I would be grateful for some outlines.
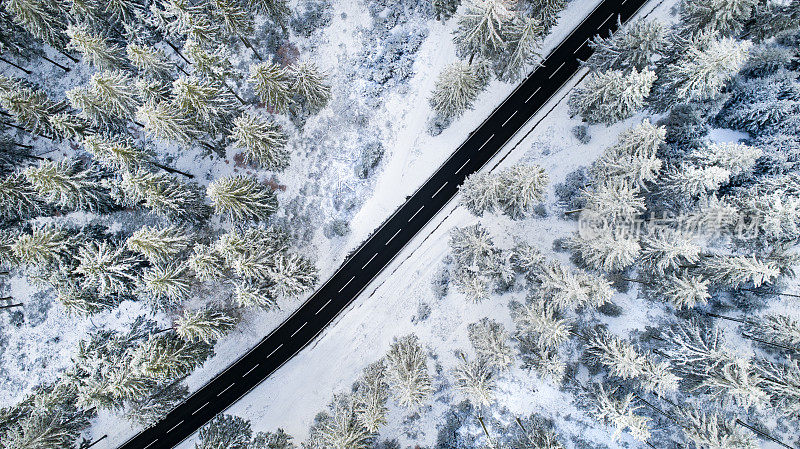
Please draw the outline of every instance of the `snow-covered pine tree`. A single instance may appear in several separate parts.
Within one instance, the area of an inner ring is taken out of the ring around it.
[[[716,32],[725,36],[736,36],[750,19],[760,3],[756,0],[707,0],[691,1],[683,0],[680,5],[681,26],[690,32],[700,32],[707,31]]]
[[[654,20],[647,21],[642,18],[632,23],[626,25],[606,38],[597,37],[589,43],[595,51],[586,62],[587,66],[596,71],[617,70],[626,71],[634,68],[640,71],[650,66],[653,57],[658,56],[666,49],[667,30],[661,22]]]
[[[656,299],[662,299],[677,309],[689,309],[693,308],[697,305],[705,305],[711,297],[709,290],[710,282],[702,276],[690,274],[684,271],[669,273],[653,287],[654,295]]]
[[[86,61],[92,66],[101,71],[124,69],[128,66],[124,50],[103,37],[94,33],[85,25],[71,25],[67,28],[66,32],[70,39],[68,47],[81,53]]]
[[[545,266],[535,275],[536,285],[536,290],[541,298],[547,298],[549,304],[556,310],[570,310],[583,307],[599,307],[610,301],[614,293],[610,283],[603,278],[584,271],[576,271],[558,263],[552,263]]]
[[[247,0],[246,2],[251,10],[259,14],[263,14],[269,17],[272,21],[280,26],[286,32],[286,26],[291,15],[291,11],[286,0]]]
[[[566,7],[567,1],[565,0],[529,0],[531,10],[533,13],[541,22],[545,27],[545,31],[548,32],[552,27],[556,25],[561,12]]]
[[[57,269],[62,267],[71,259],[75,249],[76,240],[65,231],[55,226],[39,226],[31,228],[30,233],[21,233],[11,247],[13,255],[19,263],[43,268],[48,267]]]
[[[188,388],[182,383],[178,381],[173,381],[168,383],[164,386],[158,385],[155,392],[145,397],[131,400],[128,408],[125,413],[125,418],[134,423],[145,426],[150,426],[162,418],[180,404],[189,395]]]
[[[565,449],[553,429],[553,423],[533,413],[529,417],[520,419],[515,417],[514,423],[510,423],[505,433],[511,436],[510,441],[511,447],[517,449]]]
[[[292,81],[290,76],[288,70],[274,62],[265,62],[257,64],[250,65],[250,77],[248,80],[252,85],[255,92],[266,105],[277,112],[286,112],[292,102],[293,92],[291,86]]]
[[[232,230],[221,236],[215,244],[215,249],[225,260],[227,266],[232,268],[236,274],[244,278],[255,279],[262,281],[271,281],[270,273],[274,266],[274,260],[279,254],[284,253],[288,250],[288,236],[280,229],[273,227],[264,228],[258,227],[250,227],[242,231]]]
[[[541,252],[535,247],[525,242],[521,242],[514,246],[511,251],[511,263],[516,271],[528,277],[533,276],[535,272],[541,266],[545,259]]]
[[[197,367],[203,364],[213,353],[212,347],[202,342],[188,342],[180,338],[173,332],[153,334],[143,343],[133,351],[131,364],[137,372],[157,380],[174,380],[188,375]]]
[[[192,117],[198,129],[209,130],[212,135],[216,135],[227,129],[239,109],[239,105],[234,97],[222,87],[221,83],[210,79],[203,79],[191,76],[176,79],[173,85],[174,104],[178,107],[178,115],[186,117]]]
[[[213,205],[217,214],[226,214],[236,221],[257,221],[264,220],[277,210],[278,204],[276,196],[269,187],[253,178],[240,175],[219,178],[208,185],[207,194]]]
[[[53,137],[57,135],[56,131],[50,121],[50,117],[63,111],[67,105],[63,102],[56,102],[52,100],[42,91],[28,86],[18,81],[0,75],[0,84],[8,84],[8,89],[0,88],[0,106],[13,116],[19,125],[30,132],[48,137]]]
[[[56,137],[63,140],[70,139],[74,139],[78,140],[93,132],[90,125],[89,121],[80,116],[69,113],[63,112],[49,116],[49,121],[52,126]]]
[[[612,375],[625,379],[636,379],[643,390],[662,394],[677,391],[679,377],[671,373],[669,366],[666,362],[655,362],[649,354],[641,353],[629,342],[621,339],[604,331],[593,332],[586,346],[586,354],[593,360],[609,369]]]
[[[167,141],[176,141],[186,145],[190,144],[194,141],[202,134],[201,130],[197,128],[193,120],[176,104],[172,102],[162,101],[158,103],[148,102],[139,107],[136,112],[136,118],[143,123],[145,130],[150,134],[160,139]]]
[[[195,444],[195,449],[246,449],[250,448],[252,432],[250,422],[238,416],[225,414],[219,414],[199,430],[198,436],[199,442]]]
[[[136,0],[110,0],[105,3],[104,11],[112,21],[121,22],[122,27],[129,27],[133,29],[132,22],[139,18],[140,10],[142,9],[142,5]]]
[[[457,18],[458,26],[454,32],[454,40],[456,44],[457,52],[462,58],[469,58],[470,63],[477,54],[491,60],[501,53],[506,44],[502,33],[514,15],[513,11],[514,5],[507,0],[467,0],[463,9]]]
[[[727,184],[730,179],[730,172],[723,168],[715,166],[700,167],[686,163],[673,167],[664,174],[664,179],[665,189],[677,195],[681,198],[691,199],[696,198],[702,198],[716,191],[723,185]]]
[[[126,246],[131,250],[139,253],[145,256],[150,263],[164,263],[175,259],[176,256],[186,250],[191,245],[192,241],[191,237],[182,228],[174,226],[158,227],[152,227],[144,226],[133,233],[126,241]]]
[[[412,334],[395,339],[386,356],[387,369],[386,380],[395,399],[400,405],[409,408],[417,408],[424,404],[433,392],[431,381],[427,366],[427,356],[420,345],[416,335]]]
[[[274,284],[272,290],[276,296],[280,297],[289,298],[296,296],[305,291],[309,290],[313,286],[317,279],[317,270],[313,263],[309,260],[295,254],[279,253],[274,257],[271,265],[267,270],[269,278]]]
[[[485,273],[493,271],[493,268],[499,255],[499,251],[495,246],[489,233],[485,228],[479,224],[460,228],[454,228],[450,234],[450,247],[457,267],[463,267],[468,270],[475,273]]]
[[[780,268],[775,260],[760,260],[754,256],[734,255],[732,256],[709,256],[701,259],[701,268],[708,276],[712,283],[735,289],[748,284],[757,287],[777,280],[781,274]]]
[[[188,261],[190,268],[194,271],[195,275],[199,280],[204,281],[218,280],[224,275],[227,268],[225,259],[212,245],[196,244],[193,248],[193,252]]]
[[[554,306],[537,294],[527,300],[525,304],[512,303],[512,318],[515,324],[517,335],[523,337],[543,350],[555,350],[570,338],[571,322],[567,319],[560,316]]]
[[[762,386],[768,393],[770,397],[771,403],[790,415],[800,413],[800,363],[795,359],[789,359],[785,365],[768,361],[760,364],[759,369],[762,380]]]
[[[84,148],[92,155],[94,160],[106,167],[113,170],[130,171],[135,170],[141,167],[146,167],[155,157],[155,153],[150,149],[144,146],[139,146],[134,143],[133,139],[128,136],[122,135],[116,135],[112,136],[101,134],[93,134],[84,137],[82,141]]]
[[[311,429],[309,439],[311,447],[317,447],[335,449],[368,449],[373,435],[359,422],[355,400],[351,394],[336,394],[329,408],[331,414],[325,413],[320,414]]]
[[[443,118],[454,118],[459,116],[465,111],[471,108],[478,95],[488,85],[488,63],[483,59],[479,59],[471,65],[463,61],[457,61],[445,67],[439,75],[429,99],[429,103],[434,111]]]
[[[504,81],[515,82],[523,78],[541,56],[537,51],[546,33],[545,27],[538,18],[515,14],[512,20],[503,30],[503,34],[506,45],[503,57],[498,59],[498,65],[495,69],[499,79]]]
[[[119,305],[119,296],[102,296],[96,291],[92,289],[86,289],[78,285],[61,282],[56,291],[56,299],[70,315],[87,316],[101,312],[111,310]]]
[[[683,321],[673,328],[667,329],[663,336],[669,345],[670,358],[678,367],[691,373],[697,372],[703,375],[717,366],[733,360],[735,357],[728,348],[724,346],[722,335],[718,328],[695,319]]]
[[[261,116],[246,111],[235,120],[231,135],[235,146],[245,150],[245,161],[250,162],[255,162],[261,167],[269,170],[282,171],[290,164],[290,152],[285,148],[288,140],[287,136],[278,124]]]
[[[434,15],[436,19],[443,22],[446,21],[453,16],[456,12],[462,0],[430,0]]]
[[[462,394],[477,407],[486,407],[490,405],[493,399],[494,390],[496,389],[495,374],[491,366],[483,359],[479,357],[472,361],[467,360],[466,357],[461,354],[463,358],[452,371],[454,379],[454,388]]]
[[[171,100],[172,92],[172,85],[167,80],[139,78],[134,83],[139,96],[143,103],[150,103],[157,104],[163,102],[168,102]]]
[[[484,361],[489,368],[500,370],[507,370],[514,362],[514,353],[511,347],[508,343],[510,337],[503,325],[493,320],[484,318],[477,322],[471,323],[468,327],[468,337],[478,357]]]
[[[173,262],[156,263],[142,272],[141,289],[151,295],[154,308],[167,311],[174,310],[188,297],[194,284],[194,280],[186,264]]]
[[[169,59],[163,51],[154,47],[133,43],[129,43],[126,48],[127,56],[133,66],[146,76],[153,79],[170,79],[175,70],[176,64]]]
[[[248,279],[237,284],[234,294],[234,301],[241,307],[258,307],[267,310],[278,309],[276,295],[273,289],[273,284],[269,281],[263,281]]]
[[[569,100],[570,111],[571,115],[581,115],[584,120],[590,123],[602,123],[609,125],[629,117],[644,107],[652,86],[656,79],[656,74],[645,67],[641,72],[634,68],[626,73],[620,70],[610,70],[599,72],[592,72],[580,87],[574,90]]]
[[[677,229],[660,226],[652,226],[647,228],[640,240],[641,244],[641,250],[638,262],[645,270],[663,276],[668,272],[674,271],[683,266],[693,265],[699,260],[702,248],[694,239]]]
[[[760,315],[747,319],[744,328],[747,335],[753,336],[765,341],[779,344],[789,347],[795,347],[800,353],[800,322],[788,315],[774,314]]]
[[[13,17],[14,21],[33,35],[59,51],[63,51],[67,41],[65,30],[66,21],[61,17],[59,4],[50,0],[9,0],[3,2],[3,6]]]
[[[605,225],[583,230],[569,239],[568,243],[571,249],[590,267],[608,272],[621,271],[633,264],[637,259],[641,248],[637,238],[628,230]]]
[[[647,442],[651,435],[650,426],[650,418],[635,413],[640,407],[633,404],[634,396],[632,392],[619,399],[615,397],[615,390],[606,392],[601,383],[598,385],[593,395],[594,403],[594,411],[598,420],[614,427],[615,428],[612,438],[616,440],[623,432],[627,431],[637,440],[641,442]]]
[[[665,141],[666,128],[653,125],[646,119],[641,125],[629,129],[621,133],[616,144],[606,149],[603,154],[592,166],[591,172],[597,183],[608,184],[615,182],[619,185],[629,185],[639,189],[646,188],[647,184],[655,182],[662,165],[661,160],[656,156],[659,148]]]
[[[177,334],[183,339],[189,341],[202,341],[208,344],[212,344],[219,339],[223,337],[233,329],[238,324],[238,316],[222,310],[207,309],[192,311],[186,311],[175,323],[175,329]]]
[[[296,446],[292,442],[293,437],[287,434],[283,429],[279,428],[274,432],[259,432],[255,434],[252,441],[248,447],[251,449],[296,449]]]
[[[234,0],[212,0],[207,3],[211,6],[213,20],[221,24],[230,35],[238,37],[243,43],[255,53],[257,59],[261,60],[262,58],[247,38],[254,30],[254,17],[246,8],[245,2]]]
[[[73,272],[81,279],[84,286],[97,289],[101,295],[107,295],[129,291],[137,280],[137,273],[141,267],[141,260],[121,247],[116,248],[106,242],[90,242],[79,247],[77,255],[78,265]]]
[[[518,335],[517,338],[519,345],[520,357],[522,361],[522,368],[532,370],[543,378],[557,385],[561,384],[565,374],[567,366],[564,359],[559,355],[557,350],[542,348],[530,335]]]
[[[120,124],[127,120],[133,120],[137,110],[141,105],[137,89],[132,78],[128,74],[118,71],[108,71],[93,74],[88,85],[74,88],[67,92],[67,96],[72,106],[77,109],[81,109],[81,115],[92,121],[95,126]]]
[[[521,218],[532,213],[535,207],[544,200],[546,186],[550,180],[543,168],[537,165],[516,164],[506,169],[502,170],[500,174],[506,193],[500,197],[500,205],[504,212],[512,218]]]
[[[501,177],[496,174],[489,172],[475,172],[467,177],[459,189],[460,197],[459,203],[476,216],[482,216],[486,212],[492,212],[496,209],[502,195],[508,194],[502,190],[504,186]]]
[[[360,380],[356,383],[354,395],[356,418],[362,426],[370,432],[377,433],[382,425],[387,422],[386,417],[388,410],[387,404],[389,396],[389,387],[386,381],[386,362],[382,359],[367,366],[363,371]]]
[[[33,185],[27,179],[23,173],[12,173],[8,175],[0,177],[0,215],[5,219],[13,219],[26,218],[36,214],[44,208],[42,201]]]
[[[594,188],[583,192],[585,203],[582,213],[590,218],[600,219],[602,223],[613,223],[619,221],[629,220],[645,212],[646,208],[645,201],[641,194],[641,190],[635,185],[620,179],[612,179],[608,181],[596,183]]]
[[[682,428],[685,438],[694,444],[697,448],[706,449],[758,449],[759,445],[749,434],[745,434],[731,422],[724,421],[720,416],[691,408],[682,409],[683,424]]]
[[[696,389],[707,394],[725,406],[732,404],[747,410],[751,407],[761,408],[768,403],[769,396],[763,388],[763,381],[757,369],[750,360],[742,357],[737,357],[717,365],[712,369],[704,373],[702,381]]]
[[[164,173],[153,173],[140,169],[133,172],[123,172],[120,188],[124,193],[125,203],[131,206],[135,206],[141,204],[156,214],[171,219],[192,222],[200,222],[209,216],[208,206],[204,202],[204,197],[199,187],[194,184],[185,184]]]
[[[24,175],[41,197],[55,206],[72,210],[83,210],[96,211],[103,210],[112,206],[113,202],[109,192],[100,182],[105,175],[95,164],[84,164],[77,160],[64,159],[58,162],[48,161],[42,161],[38,167],[30,167],[24,170]]]
[[[291,81],[290,90],[292,93],[300,98],[303,104],[307,105],[311,112],[316,112],[325,107],[331,98],[331,87],[327,80],[326,74],[319,69],[315,63],[309,61],[305,61],[289,66],[287,73]]]
[[[0,433],[3,437],[3,447],[7,449],[60,449],[74,446],[77,439],[82,432],[89,427],[90,420],[94,417],[92,412],[76,409],[74,401],[74,395],[61,384],[55,384],[40,389],[24,399],[18,404],[12,407],[0,410]]]
[[[702,166],[716,166],[728,171],[731,176],[737,176],[751,172],[757,161],[763,154],[763,151],[758,148],[739,143],[731,142],[724,143],[710,143],[698,150],[691,153],[690,156],[694,161]]]

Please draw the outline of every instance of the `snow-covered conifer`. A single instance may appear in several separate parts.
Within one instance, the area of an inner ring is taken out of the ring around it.
[[[457,291],[461,293],[469,300],[476,303],[489,299],[490,294],[491,280],[485,275],[465,269],[461,269],[456,271],[453,281],[453,285]]]
[[[158,309],[165,310],[171,310],[179,306],[182,301],[188,297],[191,291],[194,281],[186,265],[181,263],[170,262],[172,263],[158,263],[144,270],[142,277],[142,289],[153,296],[153,303]]]
[[[524,77],[533,64],[541,57],[537,51],[546,33],[545,26],[537,17],[527,17],[517,14],[503,30],[503,34],[506,41],[505,55],[498,60],[499,66],[496,70],[499,74],[498,78],[504,81],[516,81]]]
[[[136,80],[134,84],[139,96],[143,103],[150,103],[157,104],[163,102],[168,102],[171,100],[172,92],[172,86],[168,81],[159,79],[151,79],[141,78]]]
[[[11,114],[21,127],[33,133],[49,137],[56,136],[56,131],[50,121],[51,117],[63,111],[66,103],[52,101],[43,91],[26,86],[21,83],[11,80],[12,89],[0,89],[0,104],[7,112]]]
[[[197,124],[198,129],[210,129],[214,133],[218,133],[229,127],[230,122],[238,110],[238,104],[233,96],[222,87],[221,83],[210,79],[202,79],[192,76],[178,78],[173,84],[174,103],[177,107],[179,116],[192,117]]]
[[[352,395],[346,394],[339,394],[334,396],[330,409],[330,413],[322,415],[310,432],[310,440],[313,447],[320,447],[334,449],[368,449],[372,434],[362,425],[358,418],[357,405]]]
[[[698,275],[694,275],[684,272],[666,274],[663,280],[658,281],[654,289],[654,293],[657,299],[662,299],[677,309],[690,309],[698,305],[704,305],[710,298],[709,287],[710,282],[706,279]]]
[[[99,72],[92,75],[88,86],[74,88],[66,93],[73,107],[81,110],[81,115],[90,120],[96,125],[105,125],[119,123],[125,120],[132,120],[140,103],[137,90],[130,76],[120,71],[111,71],[107,72]]]
[[[458,363],[452,372],[455,380],[454,384],[454,388],[463,394],[469,400],[478,407],[482,407],[490,405],[493,399],[494,391],[496,387],[494,370],[485,360],[479,357],[473,361],[469,361],[464,357],[462,361]]]
[[[697,448],[704,449],[758,449],[759,446],[750,434],[746,434],[731,422],[727,422],[717,415],[707,413],[691,407],[683,410],[682,414],[684,419],[683,432],[687,440],[692,442]]]
[[[314,112],[320,110],[327,104],[331,97],[331,87],[327,80],[327,76],[313,62],[305,61],[289,66],[288,71],[288,75],[291,81],[290,88],[291,92],[301,98],[304,104],[308,105],[309,109]]]
[[[56,290],[56,300],[64,307],[68,314],[82,316],[89,316],[104,311],[111,310],[120,304],[117,296],[102,296],[97,292],[91,289],[86,289],[70,283],[61,283]]]
[[[624,185],[630,185],[640,188],[646,188],[647,183],[655,182],[662,165],[661,161],[656,157],[659,147],[665,142],[666,128],[653,125],[646,119],[642,124],[624,131],[620,135],[616,144],[606,149],[605,153],[592,165],[592,174],[599,182],[607,185],[615,182]]]
[[[49,116],[49,121],[52,126],[56,137],[60,139],[79,139],[93,132],[90,125],[89,121],[81,116],[69,113],[63,112]]]
[[[175,63],[168,59],[162,50],[149,46],[133,43],[129,43],[126,48],[127,57],[135,67],[148,77],[156,79],[170,79],[175,69]]]
[[[465,111],[471,108],[478,95],[486,86],[489,78],[486,76],[487,64],[485,60],[479,59],[471,65],[463,61],[457,61],[445,67],[439,75],[435,84],[429,102],[432,108],[436,113],[445,118],[458,117]]]
[[[11,247],[14,257],[22,263],[40,267],[52,267],[57,268],[72,257],[76,241],[66,231],[53,226],[41,226],[32,228],[30,233],[21,233]]]
[[[673,362],[683,368],[701,373],[705,373],[719,365],[733,360],[734,358],[729,349],[723,345],[722,335],[718,328],[708,325],[696,320],[687,320],[675,327],[667,330],[664,337],[669,344]]]
[[[288,138],[279,125],[261,116],[248,112],[244,112],[234,122],[234,126],[231,135],[235,146],[245,150],[245,160],[249,162],[256,162],[261,167],[269,170],[282,171],[289,165],[290,157],[289,151],[285,148]]]
[[[182,339],[189,341],[202,341],[208,344],[212,344],[217,340],[223,337],[235,327],[238,321],[236,316],[221,310],[207,309],[186,312],[175,322],[176,332]]]
[[[741,31],[759,4],[757,0],[705,0],[691,1],[683,0],[680,5],[681,26],[693,32],[706,31],[712,31],[728,36],[735,35]]]
[[[547,379],[557,385],[560,385],[564,376],[567,367],[564,359],[560,357],[557,350],[552,349],[542,348],[531,336],[525,335],[518,335],[517,337],[519,344],[520,356],[522,360],[522,367],[525,369],[530,369],[534,371],[543,378]]]
[[[292,101],[293,92],[291,86],[292,81],[290,76],[288,70],[273,62],[266,62],[252,65],[250,66],[250,76],[249,80],[260,99],[277,112],[285,112],[288,108]]]
[[[250,445],[252,433],[250,422],[240,417],[226,414],[219,414],[199,430],[198,435],[199,442],[195,446],[196,449],[248,449]]]
[[[207,194],[218,214],[227,214],[235,220],[240,221],[251,220],[255,221],[264,220],[277,210],[278,205],[276,196],[269,187],[250,177],[238,175],[219,178],[208,185]]]
[[[498,256],[498,250],[495,246],[489,233],[482,225],[476,223],[476,225],[453,229],[450,234],[450,247],[457,266],[466,268],[470,271],[477,273],[486,272],[491,270]]]
[[[177,381],[173,381],[162,387],[161,385],[157,386],[155,392],[145,397],[131,400],[128,408],[125,413],[125,418],[134,423],[145,426],[153,425],[180,404],[189,395],[188,388],[185,384]]]
[[[445,21],[452,17],[456,12],[462,0],[431,0],[431,4],[436,20]]]
[[[275,257],[267,271],[269,278],[274,283],[272,290],[277,296],[290,298],[310,289],[317,280],[317,270],[313,263],[309,260],[295,254],[279,253]]]
[[[629,117],[644,107],[645,101],[656,78],[655,73],[645,68],[641,72],[634,68],[627,73],[620,70],[609,70],[601,72],[591,72],[581,87],[575,89],[569,100],[570,111],[572,115],[581,115],[583,119],[590,123],[603,123],[609,125]]]
[[[134,143],[132,139],[125,136],[110,136],[99,134],[93,134],[84,137],[82,141],[85,149],[90,153],[97,162],[110,169],[129,171],[145,166],[154,159],[154,152],[146,147],[138,146]]]
[[[78,265],[75,269],[75,274],[82,277],[85,286],[97,289],[103,295],[126,292],[137,279],[137,274],[142,261],[122,248],[116,248],[105,242],[92,242],[79,247],[77,255]]]
[[[202,342],[189,342],[180,338],[173,332],[154,334],[133,351],[131,364],[137,372],[158,380],[173,380],[188,375],[214,353],[212,347]]]
[[[560,316],[554,306],[537,294],[527,300],[525,304],[516,304],[512,309],[512,317],[516,327],[517,334],[534,343],[539,348],[546,350],[554,350],[569,339],[571,324],[569,320]]]
[[[245,2],[249,5],[250,9],[260,14],[265,14],[275,23],[285,29],[286,25],[291,14],[291,11],[286,0],[248,0]]]
[[[800,322],[789,315],[771,314],[754,317],[748,319],[745,325],[745,329],[748,334],[769,342],[776,343],[790,347],[796,347],[800,352]]]
[[[639,263],[647,270],[660,275],[673,271],[683,266],[695,264],[699,259],[702,248],[697,242],[675,229],[659,226],[655,226],[648,229],[641,239],[641,250]]]
[[[615,389],[607,393],[601,384],[598,386],[593,397],[597,419],[615,428],[612,438],[617,439],[621,433],[627,431],[637,440],[643,442],[647,442],[651,435],[650,426],[650,418],[635,413],[640,407],[633,404],[634,396],[631,392],[620,399],[614,397]]]
[[[765,362],[759,367],[762,380],[762,387],[769,393],[771,402],[789,415],[800,413],[800,363],[795,359],[789,359],[785,365],[772,362]]]
[[[503,325],[493,320],[484,318],[477,322],[471,323],[468,327],[468,336],[473,347],[478,357],[484,361],[490,368],[501,370],[505,370],[514,363],[514,356],[513,351],[508,342],[510,337]]]
[[[760,408],[768,401],[768,395],[762,386],[763,381],[758,371],[747,358],[737,357],[719,364],[712,369],[706,372],[698,389],[725,405],[732,403],[747,410],[754,406]]]
[[[502,33],[509,22],[513,17],[513,6],[508,0],[467,0],[463,10],[458,17],[458,26],[454,32],[454,40],[460,57],[467,57],[471,60],[476,54],[490,59],[501,52],[506,45]]]
[[[584,191],[583,196],[585,200],[584,213],[603,220],[611,222],[633,218],[645,212],[646,208],[645,201],[639,188],[627,182],[619,180],[613,180],[595,185],[593,189]]]
[[[659,55],[665,50],[667,31],[661,22],[654,20],[648,21],[641,19],[627,25],[607,38],[596,37],[590,44],[595,51],[585,63],[595,71],[614,70],[627,70],[634,68],[641,70],[650,66],[653,57]]]
[[[408,408],[416,408],[421,406],[433,392],[431,381],[427,366],[427,356],[418,341],[416,335],[410,334],[394,341],[386,355],[387,369],[386,379],[394,398],[401,405]]]
[[[271,310],[277,308],[276,294],[273,290],[273,286],[271,282],[248,280],[237,284],[235,289],[234,298],[237,304],[241,307],[259,307],[265,310]]]
[[[4,8],[13,16],[13,20],[33,35],[58,50],[63,50],[66,44],[65,23],[60,14],[57,3],[46,0],[10,0],[3,3]]]
[[[558,310],[569,310],[582,307],[598,307],[610,301],[613,293],[610,283],[601,277],[582,271],[574,271],[559,263],[551,263],[541,268],[540,272],[535,275],[538,286],[539,295],[544,298],[548,298],[548,303]]]
[[[461,204],[480,217],[485,212],[491,212],[498,208],[513,218],[520,218],[532,212],[534,207],[544,199],[544,190],[549,178],[540,166],[518,164],[496,173],[475,173],[467,178],[461,188]]]
[[[609,226],[599,226],[588,230],[584,230],[572,237],[569,241],[569,245],[588,266],[608,272],[619,271],[624,269],[633,264],[636,260],[640,251],[640,244],[634,235],[626,229],[613,228]]]
[[[717,166],[700,167],[689,164],[682,164],[667,171],[664,177],[664,183],[667,190],[686,198],[701,198],[715,191],[730,180],[730,171]]]
[[[531,8],[532,11],[535,15],[544,25],[546,31],[549,31],[552,27],[556,25],[557,21],[562,10],[566,7],[567,1],[565,0],[530,0]]]
[[[88,63],[101,71],[121,69],[126,67],[127,63],[123,49],[117,46],[104,37],[95,34],[85,25],[71,25],[67,28],[66,32],[70,39],[68,47],[80,52]]]
[[[102,172],[94,164],[85,165],[77,160],[64,159],[58,162],[48,161],[42,161],[38,167],[29,167],[24,172],[25,176],[41,197],[50,203],[56,206],[69,209],[97,211],[113,205],[110,194],[100,182],[103,176]]]
[[[197,139],[202,132],[196,126],[190,117],[175,103],[162,101],[158,103],[148,102],[139,107],[136,112],[136,118],[142,122],[147,132],[160,139],[167,141],[177,141],[184,144],[188,144]]]
[[[0,214],[5,218],[25,218],[38,212],[43,208],[42,200],[33,185],[29,182],[24,174],[20,173],[14,173],[0,177]]]
[[[750,172],[753,168],[757,160],[763,155],[763,151],[757,148],[739,143],[710,143],[703,148],[692,153],[691,157],[700,164],[704,166],[716,166],[727,170],[731,176],[737,176],[741,174]]]
[[[184,229],[175,226],[159,227],[151,227],[145,226],[134,232],[126,241],[126,246],[131,250],[143,254],[151,263],[166,262],[171,260],[189,247],[191,243],[191,239],[186,233]]]
[[[755,288],[774,281],[782,274],[778,265],[774,260],[760,260],[753,256],[737,255],[733,256],[714,256],[703,258],[701,264],[703,271],[707,273],[713,283],[730,287],[735,289],[746,284],[752,284]]]
[[[355,410],[359,423],[370,432],[377,433],[382,425],[386,423],[386,416],[388,412],[387,402],[389,397],[389,387],[386,381],[386,363],[382,359],[367,366],[363,371],[360,379],[356,384],[354,396],[355,404]]]
[[[283,429],[279,428],[274,432],[260,432],[256,433],[249,447],[251,449],[296,449],[297,446],[292,442],[293,437],[287,434]]]
[[[193,253],[189,259],[188,263],[190,268],[194,271],[196,277],[202,281],[207,281],[220,279],[225,273],[226,267],[226,263],[225,259],[214,247],[209,245],[198,244],[193,247]]]
[[[529,244],[523,242],[516,245],[511,251],[511,262],[516,271],[526,275],[526,277],[532,276],[537,269],[541,266],[545,259],[541,252],[535,247]]]
[[[172,177],[163,173],[154,173],[139,169],[134,172],[124,172],[120,184],[128,203],[132,206],[142,204],[156,214],[172,219],[187,221],[200,221],[208,216],[208,208],[204,203],[204,197],[198,186],[189,184],[184,184]]]

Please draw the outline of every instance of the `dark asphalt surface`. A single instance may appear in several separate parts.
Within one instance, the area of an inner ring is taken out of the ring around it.
[[[124,443],[119,449],[141,449],[172,448],[191,435],[217,414],[223,411],[260,383],[308,344],[383,270],[400,251],[452,198],[465,178],[485,165],[503,146],[580,68],[579,60],[585,60],[592,53],[587,41],[597,35],[606,36],[617,27],[617,16],[624,24],[647,0],[604,0],[529,76],[412,196],[366,241],[352,255],[333,276],[306,301],[295,313],[250,351],[192,395],[160,421]]]

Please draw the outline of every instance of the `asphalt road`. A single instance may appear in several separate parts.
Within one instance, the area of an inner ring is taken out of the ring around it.
[[[482,168],[503,146],[580,68],[579,60],[585,60],[592,53],[587,41],[597,35],[606,36],[617,27],[617,16],[624,24],[647,0],[604,0],[486,120],[416,192],[342,265],[338,271],[291,316],[250,351],[192,395],[160,421],[122,444],[121,449],[149,449],[174,447],[219,413],[223,411],[256,386],[312,341],[392,260],[401,250],[453,197],[466,177]]]

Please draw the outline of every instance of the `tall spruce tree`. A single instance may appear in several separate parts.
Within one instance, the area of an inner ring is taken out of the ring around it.
[[[218,179],[208,185],[207,194],[218,214],[227,214],[233,219],[239,221],[257,221],[264,220],[277,210],[278,203],[275,195],[269,187],[252,178],[239,175],[237,176],[229,176]]]

